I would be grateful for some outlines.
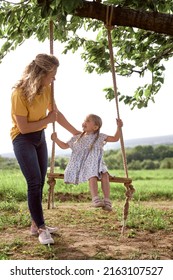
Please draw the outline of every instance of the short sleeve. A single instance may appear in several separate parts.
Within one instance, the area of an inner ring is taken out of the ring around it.
[[[107,137],[109,136],[103,133],[100,133],[99,138],[100,145],[101,144],[102,144],[104,145],[106,142]]]
[[[25,103],[24,99],[18,91],[14,91],[11,98],[12,109],[12,113],[15,115],[23,116],[27,116],[28,114],[28,110],[26,105],[26,101]]]
[[[79,135],[75,135],[77,136],[70,137],[72,138],[67,142],[70,148],[73,149],[73,145],[77,140],[79,137]]]

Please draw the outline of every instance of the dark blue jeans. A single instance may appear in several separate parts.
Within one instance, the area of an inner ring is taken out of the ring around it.
[[[26,134],[19,134],[13,141],[13,146],[15,155],[20,166],[22,172],[26,180],[28,189],[28,205],[32,220],[33,220],[38,227],[44,226],[44,219],[42,205],[42,196],[44,183],[47,170],[48,160],[47,145],[46,143],[44,130],[40,131]]]

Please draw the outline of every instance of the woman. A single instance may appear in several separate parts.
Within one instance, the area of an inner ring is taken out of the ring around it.
[[[43,244],[50,244],[54,243],[51,233],[55,232],[57,228],[51,228],[45,225],[45,223],[42,206],[42,196],[48,162],[48,156],[44,130],[48,124],[56,121],[67,130],[74,135],[79,133],[66,119],[62,113],[57,108],[55,104],[52,111],[51,88],[51,84],[55,79],[55,77],[59,63],[58,59],[54,55],[38,54],[36,57],[25,69],[21,79],[17,83],[12,94],[11,105],[12,105],[11,112],[13,125],[11,131],[11,136],[14,152],[27,183],[28,191],[28,205],[32,221],[31,226],[31,234],[33,235],[38,234],[40,243]]]

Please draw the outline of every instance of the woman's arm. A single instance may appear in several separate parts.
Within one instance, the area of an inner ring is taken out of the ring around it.
[[[22,135],[23,134],[24,134],[37,131],[42,129],[50,123],[56,121],[57,117],[57,112],[55,111],[50,111],[47,116],[44,118],[40,120],[31,122],[28,122],[27,117],[23,116],[21,116],[15,115],[16,121],[18,128]]]
[[[57,122],[67,130],[74,135],[76,135],[80,133],[80,131],[79,131],[69,123],[62,113],[59,111],[57,113]]]
[[[60,148],[64,149],[68,149],[69,147],[68,143],[66,143],[60,140],[57,136],[56,132],[54,132],[53,134],[52,132],[51,138]]]
[[[114,136],[106,136],[108,137],[104,140],[107,142],[117,142],[120,138],[121,133],[121,129],[123,125],[123,123],[121,119],[117,119],[117,128],[116,132]]]
[[[63,127],[67,130],[74,135],[80,134],[81,132],[79,131],[69,123],[65,117],[57,108],[56,103],[54,107],[57,113],[57,116],[56,121]]]

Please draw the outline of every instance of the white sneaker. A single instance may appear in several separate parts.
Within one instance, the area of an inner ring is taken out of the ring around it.
[[[40,230],[39,236],[38,238],[41,244],[45,245],[50,244],[54,244],[54,242],[53,238],[52,238],[50,233],[48,229],[47,228],[45,229],[40,229],[39,232]]]
[[[46,226],[46,229],[48,229],[49,233],[52,234],[58,231],[58,228],[56,227],[52,227]]]
[[[31,225],[30,230],[30,235],[34,236],[38,236],[39,232],[38,234],[38,228],[34,226]],[[58,231],[58,228],[56,227],[52,227],[46,226],[46,230],[47,228],[50,234],[54,233]]]

